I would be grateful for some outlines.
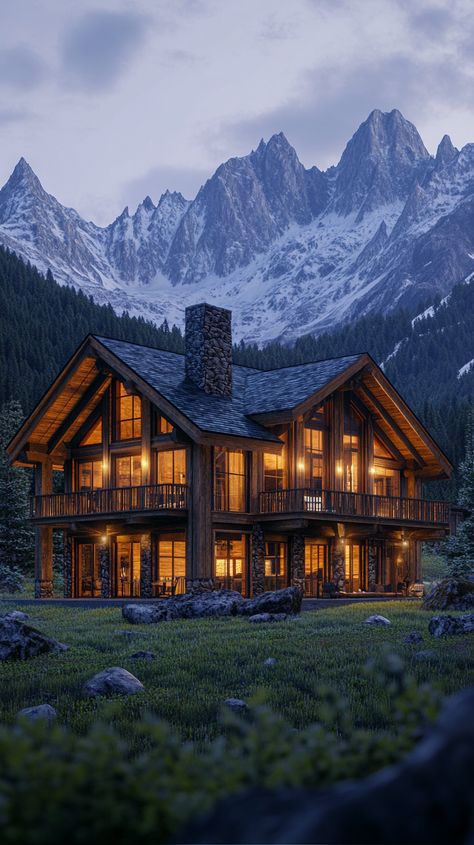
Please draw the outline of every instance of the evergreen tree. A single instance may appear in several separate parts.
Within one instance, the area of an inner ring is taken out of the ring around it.
[[[468,513],[458,530],[456,535],[449,539],[447,545],[447,557],[450,570],[455,577],[464,577],[474,572],[474,409],[471,407],[466,427],[466,442],[465,457],[459,468],[460,480],[460,486],[458,502]]]
[[[33,531],[29,523],[29,499],[31,480],[29,472],[25,469],[11,466],[5,449],[7,444],[22,422],[24,416],[20,403],[15,400],[9,400],[0,409],[0,589],[11,592],[14,588],[21,589],[23,572],[32,566],[33,554]]]

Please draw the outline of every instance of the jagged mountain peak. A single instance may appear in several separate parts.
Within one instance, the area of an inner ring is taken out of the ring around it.
[[[453,144],[449,135],[445,134],[439,144],[438,147],[435,160],[437,166],[443,167],[448,164],[458,155],[459,151]]]
[[[14,168],[7,182],[2,190],[8,189],[10,191],[23,190],[27,190],[31,192],[36,192],[44,190],[39,179],[25,158],[21,157]]]

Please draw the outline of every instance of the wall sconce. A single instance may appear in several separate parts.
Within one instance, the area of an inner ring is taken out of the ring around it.
[[[302,472],[305,470],[305,464],[304,460],[298,460],[297,465],[297,469]]]
[[[338,475],[342,475],[343,473],[343,468],[341,463],[339,461],[336,465],[336,474]]]
[[[404,539],[403,538],[402,544],[404,547],[408,547],[409,543],[408,540]]]
[[[102,469],[104,473],[106,473],[108,469],[108,462],[105,460],[103,460],[102,463]]]
[[[374,466],[370,466],[369,469],[369,473],[370,475],[374,475],[375,473],[375,468]]]
[[[141,459],[141,463],[142,469],[146,470],[148,467],[148,458],[144,456]]]
[[[107,535],[102,535],[100,539],[101,539],[101,543],[102,545],[106,545],[107,541]]]

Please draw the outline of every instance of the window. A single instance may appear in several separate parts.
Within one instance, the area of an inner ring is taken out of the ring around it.
[[[141,458],[139,455],[133,456],[128,455],[115,458],[115,486],[121,488],[141,485]]]
[[[246,454],[242,449],[233,451],[216,446],[214,453],[214,479],[215,509],[222,511],[245,511],[247,495]]]
[[[347,543],[345,546],[345,583],[344,588],[346,592],[357,592],[361,590],[362,586],[362,578],[364,558],[364,554],[365,550],[363,546],[359,544]]]
[[[186,484],[186,449],[174,449],[176,450],[157,451],[157,484]]]
[[[169,422],[165,417],[161,415],[156,415],[156,424],[155,433],[157,436],[171,434],[174,428],[172,423]]]
[[[360,456],[362,425],[362,421],[346,397],[344,420],[343,453],[344,479],[344,489],[348,492],[358,492],[360,485]]]
[[[139,396],[133,395],[127,393],[123,384],[119,383],[117,387],[116,410],[116,439],[120,440],[124,440],[141,437],[141,400]]]
[[[140,577],[141,565],[140,542],[134,542],[125,538],[118,537],[116,545],[116,570],[117,596],[140,596]]]
[[[323,583],[327,578],[327,546],[324,544],[306,540],[305,543],[305,580],[304,589],[305,595],[319,597],[322,595]]]
[[[272,492],[284,489],[287,485],[286,462],[286,450],[281,454],[264,453],[263,459],[264,461],[264,490],[268,492]]]
[[[239,534],[235,535],[217,534],[215,545],[215,579],[226,589],[235,590],[242,593],[245,592],[245,585],[244,581],[245,569],[245,552],[246,542],[245,535]]]
[[[376,464],[375,462],[374,471],[374,494],[379,496],[398,497],[400,496],[400,472],[396,470]]]
[[[374,440],[374,458],[384,458],[391,459],[394,457],[391,453],[379,439],[375,435]]]
[[[90,543],[78,543],[77,546],[76,558],[77,562],[76,569],[76,595],[80,597],[96,597],[101,595],[100,564],[97,545]]]
[[[305,451],[304,460],[304,486],[313,490],[322,491],[324,484],[324,442],[325,438],[324,431],[326,427],[325,422],[324,406],[320,406],[313,414],[310,420],[305,424],[304,435],[304,447]]]
[[[284,542],[271,541],[265,543],[265,589],[273,591],[285,587],[287,580],[287,544]]]
[[[100,417],[91,427],[80,443],[80,446],[98,445],[102,443],[102,420]]]
[[[155,595],[172,595],[185,592],[186,560],[186,543],[184,534],[179,534],[175,535],[161,535],[158,542],[158,556],[156,577],[154,583],[154,589],[153,591]]]
[[[90,461],[80,461],[78,464],[78,477],[77,481],[78,485],[78,490],[83,492],[90,491],[102,488],[102,460],[92,460]]]

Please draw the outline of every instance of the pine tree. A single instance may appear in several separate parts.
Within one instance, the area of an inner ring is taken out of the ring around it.
[[[0,408],[0,590],[5,591],[21,590],[24,572],[32,566],[34,545],[33,538],[33,531],[29,523],[29,496],[31,482],[29,472],[25,469],[11,466],[5,448],[9,441],[20,425],[24,416],[20,403],[11,399]]]
[[[455,577],[464,577],[474,572],[474,409],[471,407],[466,426],[466,438],[465,457],[459,468],[460,483],[458,503],[469,513],[458,529],[457,534],[448,540],[447,549],[447,557],[450,570]]]

